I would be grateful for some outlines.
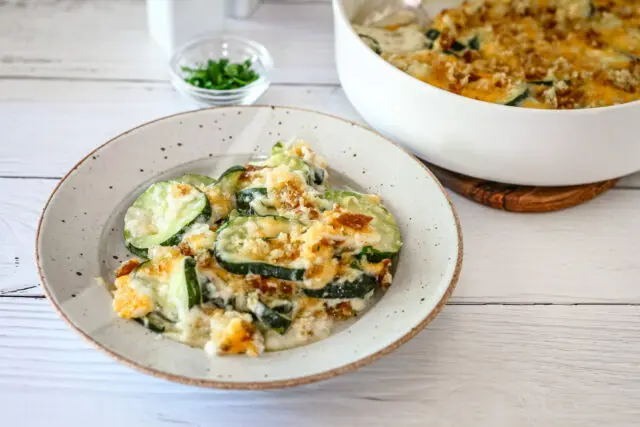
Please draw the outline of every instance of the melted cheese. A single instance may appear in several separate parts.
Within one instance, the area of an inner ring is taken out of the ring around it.
[[[218,310],[211,316],[210,331],[210,339],[205,345],[205,350],[210,354],[216,354],[220,355],[231,354],[247,354],[251,356],[256,356],[264,351],[264,341],[262,336],[252,322],[252,317],[248,314],[244,314],[233,311],[228,311]]]
[[[211,329],[211,316],[199,307],[194,307],[176,323],[175,331],[173,330],[167,335],[174,339],[192,346],[201,348],[205,346],[210,339]]]
[[[344,214],[351,205],[365,209],[358,198],[344,200],[350,205],[341,207],[324,198],[322,186],[309,183],[309,168],[322,168],[326,175],[326,161],[312,150],[306,142],[297,140],[279,150],[280,157],[271,164],[251,164],[238,179],[238,189],[267,188],[266,196],[256,191],[250,206],[255,212],[288,217],[292,222],[265,216],[260,222],[246,221],[244,227],[229,235],[230,252],[235,262],[261,262],[305,270],[304,280],[297,282],[257,276],[233,274],[221,267],[212,253],[220,220],[229,217],[235,206],[235,196],[221,186],[213,185],[204,189],[212,208],[212,221],[215,225],[197,222],[187,229],[177,247],[156,246],[149,248],[149,260],[137,266],[134,273],[127,265],[119,272],[126,275],[116,279],[113,306],[114,311],[123,318],[138,318],[151,313],[167,317],[164,336],[197,347],[202,347],[211,355],[244,354],[255,356],[266,350],[278,350],[295,347],[325,338],[330,334],[333,323],[366,308],[373,292],[362,298],[332,300],[306,297],[303,289],[320,289],[330,283],[345,283],[359,279],[363,273],[352,265],[363,248],[380,242],[381,237],[366,220],[359,225],[357,215],[353,214],[350,223]],[[184,303],[174,304],[169,300],[175,292],[169,292],[169,281],[186,256],[192,256],[197,260],[196,271],[205,299],[205,304],[187,309]],[[293,322],[284,335],[256,324],[250,312],[258,316],[265,305],[269,307],[286,306]],[[172,200],[198,196],[198,191],[177,185],[171,189]],[[383,273],[383,265],[365,263],[362,268],[369,274],[377,275]],[[381,203],[377,195],[365,195],[370,202]],[[139,218],[140,230],[144,230],[146,218]],[[180,313],[172,313],[172,307],[180,305]]]
[[[114,311],[121,317],[127,319],[139,318],[145,316],[153,310],[155,306],[150,293],[132,286],[131,275],[126,275],[120,277],[115,280],[115,285],[114,298],[112,303]]]
[[[430,24],[432,35],[412,22],[398,26],[379,28],[357,25],[353,26],[367,44],[380,51],[382,57],[401,70],[431,85],[463,96],[488,102],[507,104],[530,92],[529,97],[516,104],[520,107],[562,109],[590,108],[631,102],[640,99],[640,20],[640,7],[627,0],[481,0],[464,3],[459,7],[442,10]],[[567,87],[541,90],[535,87],[539,81],[568,82]],[[471,39],[477,42],[478,49],[470,45]]]
[[[267,330],[265,334],[265,348],[270,351],[283,350],[314,342],[328,337],[331,331],[332,319],[324,313],[319,313],[316,315],[311,315],[294,320],[291,326],[285,334],[280,334],[272,330]]]
[[[216,234],[210,228],[208,224],[198,223],[190,227],[183,237],[183,242],[187,244],[191,251],[195,254],[208,250],[213,247]]]
[[[306,163],[312,166],[322,168],[326,168],[327,164],[324,158],[318,154],[314,152],[306,141],[300,140],[294,140],[288,147],[286,151],[287,154],[299,157],[303,159]]]
[[[211,222],[214,222],[227,216],[231,212],[234,207],[234,200],[233,195],[225,191],[219,185],[213,185],[206,188],[206,195],[212,208]]]

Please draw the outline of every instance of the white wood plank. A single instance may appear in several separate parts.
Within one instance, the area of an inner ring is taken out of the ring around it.
[[[53,180],[36,180],[0,179],[0,296],[9,294],[36,295],[42,295],[42,291],[38,288],[33,289],[33,285],[39,285],[34,262],[35,234],[38,219],[45,202],[55,185],[57,181]]]
[[[462,275],[452,301],[459,303],[509,302],[516,303],[640,303],[640,264],[637,257],[637,237],[640,233],[640,217],[636,214],[640,203],[640,190],[614,190],[581,207],[548,215],[519,215],[491,210],[456,196],[452,196],[462,223],[465,247],[465,256]],[[32,259],[36,223],[44,202],[57,181],[32,179],[0,179],[0,239],[8,239],[0,247],[0,292],[7,294],[39,283]],[[22,291],[26,295],[42,295],[38,288]],[[612,210],[616,216],[612,221]]]
[[[0,128],[11,143],[0,144],[0,176],[51,176],[60,177],[88,152],[114,136],[142,123],[167,115],[196,108],[193,104],[179,96],[168,83],[91,82],[68,82],[40,80],[0,80]],[[272,86],[257,103],[285,105],[316,109],[352,119],[359,117],[338,87],[310,86]],[[54,150],[54,156],[49,149]]]
[[[0,2],[0,76],[87,79],[167,80],[165,61],[149,40],[146,33],[143,0],[134,0],[85,2],[78,0],[43,2],[30,1]],[[274,78],[277,82],[300,83],[338,83],[334,68],[329,0],[272,0],[261,6],[251,20],[229,20],[229,30],[265,42],[276,58],[277,68]],[[17,97],[33,99],[33,93],[41,93],[43,82],[17,82],[0,80],[0,102]],[[142,114],[121,116],[145,119],[190,108],[189,104],[180,101],[173,95],[162,100],[176,105],[157,106],[146,110],[147,98],[137,99],[132,109],[144,110]],[[640,188],[640,173],[621,180],[620,185],[626,188]],[[13,163],[17,169],[21,163],[9,154],[8,159],[4,155],[0,164],[0,176],[16,174],[6,172],[6,163]],[[140,90],[149,91],[168,90],[148,82]],[[65,86],[68,92],[82,94],[77,87]],[[24,87],[32,84],[38,88],[23,94]],[[118,87],[115,93],[121,95],[127,84]],[[123,125],[137,122],[132,119],[123,121]],[[113,134],[107,131],[96,135],[105,136]],[[150,97],[159,102],[157,92]],[[89,89],[86,100],[95,92]],[[18,134],[33,137],[32,132]],[[39,176],[46,175],[41,168]]]
[[[181,97],[166,83],[97,82],[42,80],[0,80],[0,127],[9,138],[10,143],[0,145],[0,176],[45,176],[60,177],[89,151],[114,136],[130,128],[159,117],[196,108],[191,102]],[[275,85],[257,102],[266,104],[287,105],[319,110],[362,123],[362,119],[348,101],[339,86],[301,86]],[[624,188],[640,188],[640,173],[623,179],[619,184]],[[56,150],[55,156],[51,156],[47,150],[41,150],[43,146],[54,146]]]
[[[66,0],[51,2],[29,0],[17,2],[0,2],[0,76],[23,76],[90,79],[167,80],[167,61],[147,35],[144,0],[98,0],[94,1]],[[277,82],[330,83],[338,82],[333,63],[333,43],[330,4],[325,1],[293,4],[263,4],[249,20],[228,20],[226,31],[247,37],[264,44],[273,56],[276,67],[272,78]]]
[[[6,425],[48,425],[52,418],[59,425],[111,426],[116,425],[210,425],[213,417],[216,425],[252,426],[258,423],[287,427],[340,425],[357,426],[489,426],[531,426],[588,427],[636,425],[640,410],[640,365],[636,362],[639,348],[640,307],[552,306],[450,306],[424,331],[396,352],[355,373],[321,383],[285,390],[265,392],[229,392],[198,389],[169,383],[139,374],[115,362],[93,349],[65,326],[45,301],[1,299],[0,304],[0,404]]]

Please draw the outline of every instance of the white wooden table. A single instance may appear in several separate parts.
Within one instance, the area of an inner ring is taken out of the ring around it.
[[[82,156],[107,139],[139,123],[168,114],[195,108],[177,95],[167,81],[164,59],[149,41],[145,29],[144,3],[140,0],[81,0],[33,1],[12,0],[0,2],[0,425],[131,426],[277,425],[282,426],[471,426],[631,426],[640,424],[640,260],[637,241],[640,230],[640,176],[625,178],[614,190],[583,206],[555,214],[519,215],[490,210],[453,195],[464,228],[465,254],[462,278],[448,307],[424,332],[390,356],[353,374],[300,388],[265,392],[228,392],[196,389],[149,378],[120,365],[87,345],[59,319],[42,295],[33,261],[35,225],[44,202],[59,178]],[[250,21],[229,21],[232,30],[263,42],[272,51],[277,67],[275,82],[260,102],[307,107],[361,121],[343,95],[334,69],[330,6],[326,1],[266,2]]]

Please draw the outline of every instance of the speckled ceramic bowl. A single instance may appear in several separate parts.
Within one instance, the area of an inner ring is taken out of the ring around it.
[[[44,288],[52,304],[68,324],[96,346],[116,359],[144,372],[178,382],[218,388],[262,389],[298,385],[332,377],[358,368],[393,350],[416,334],[441,310],[454,287],[461,267],[462,243],[459,224],[453,208],[441,186],[422,164],[392,142],[363,127],[338,118],[310,111],[266,106],[205,109],[163,118],[128,131],[96,149],[76,165],[57,186],[44,209],[38,230],[36,246],[37,264]],[[265,354],[258,358],[239,357],[208,357],[205,352],[158,336],[134,322],[122,320],[111,312],[111,295],[96,277],[110,283],[117,263],[129,255],[122,241],[122,223],[124,211],[147,184],[162,177],[176,176],[188,171],[217,175],[229,166],[246,161],[270,148],[276,142],[294,137],[304,138],[329,161],[333,185],[348,184],[354,188],[379,194],[396,217],[405,241],[392,287],[374,306],[356,321],[322,341],[295,349]]]

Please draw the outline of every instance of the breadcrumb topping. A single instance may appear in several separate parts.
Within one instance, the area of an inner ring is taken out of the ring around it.
[[[460,95],[489,102],[532,108],[569,109],[600,107],[640,100],[640,2],[632,0],[477,0],[464,2],[460,7],[442,10],[428,28],[419,28],[413,23],[395,28],[364,28],[354,24],[356,31],[375,41],[382,57],[400,69],[427,83]],[[405,51],[397,38],[405,33],[409,33],[408,39],[413,49]],[[415,48],[417,36],[422,36],[422,46]]]

